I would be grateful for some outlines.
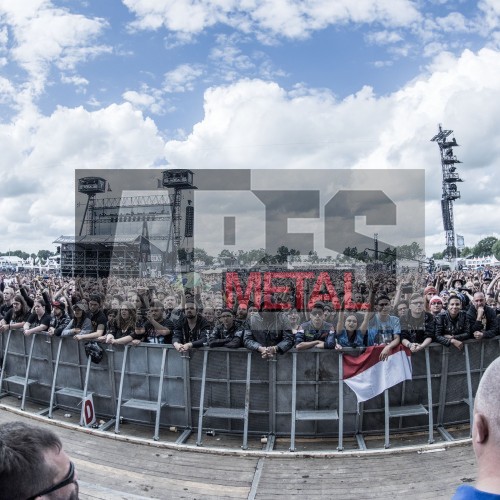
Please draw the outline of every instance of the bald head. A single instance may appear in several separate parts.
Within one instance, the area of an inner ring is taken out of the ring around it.
[[[500,358],[496,358],[489,366],[482,377],[476,395],[474,409],[474,418],[472,432],[472,439],[474,451],[477,459],[478,473],[476,488],[483,491],[500,495],[500,368]]]
[[[487,419],[489,431],[492,436],[500,447],[500,357],[490,364],[481,378],[475,399],[475,413],[481,414]]]

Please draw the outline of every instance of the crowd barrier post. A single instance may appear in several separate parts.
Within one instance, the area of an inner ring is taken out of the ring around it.
[[[297,410],[297,357],[301,354],[296,351],[292,352],[292,387],[291,385],[292,395],[291,422],[290,451],[292,452],[296,451],[295,444],[296,422],[299,421],[314,421],[323,420],[328,421],[339,420],[339,414],[337,409],[317,410]],[[343,400],[342,393],[342,372],[340,367],[339,376],[340,381],[339,386],[339,408],[340,406],[340,400]],[[339,422],[339,444],[337,449],[341,448],[341,441],[340,420]],[[316,358],[317,360],[318,353],[316,353]],[[339,356],[339,364],[341,360]]]
[[[28,387],[38,381],[34,379],[29,379],[29,375],[34,346],[37,334],[32,334],[31,342],[26,367],[25,376],[23,377],[15,375],[10,377],[6,377],[5,381],[23,386],[23,390],[20,410],[25,411],[25,406],[27,391]],[[25,347],[25,338],[23,332],[23,342]]]
[[[158,386],[158,393],[156,399],[152,401],[147,399],[130,398],[123,404],[123,389],[125,377],[129,374],[126,373],[126,366],[130,351],[130,346],[126,345],[124,350],[120,383],[115,426],[115,433],[119,433],[121,409],[126,408],[144,410],[155,413],[155,427],[153,439],[156,441],[159,440],[159,431],[161,412],[162,408],[168,405],[163,400],[163,386],[166,363],[167,348],[162,348],[161,366],[160,368]]]
[[[430,360],[429,347],[426,347],[425,350],[426,372],[427,383],[428,403],[428,418],[429,434],[428,443],[431,444],[434,442],[434,437],[433,433],[434,429],[433,418],[433,407],[432,384],[431,369],[430,364]]]
[[[219,407],[208,406],[205,411],[205,400],[206,374],[208,366],[209,355],[210,351],[207,349],[204,353],[200,400],[199,411],[197,446],[202,446],[203,421],[204,417],[212,418],[231,419],[238,419],[243,420],[243,440],[242,449],[248,449],[248,427],[250,402],[251,368],[252,352],[248,351],[246,357],[245,395],[243,408]]]
[[[115,350],[107,343],[105,350],[107,354],[108,372],[109,383],[111,391],[111,399],[113,407],[113,417],[103,424],[99,426],[100,431],[104,431],[116,424],[117,402],[116,386],[116,382],[114,374],[114,368],[115,364],[114,357]]]
[[[465,353],[466,373],[467,387],[467,391],[468,397],[465,401],[469,408],[469,416],[470,426],[469,437],[473,436],[472,435],[473,411],[474,400],[473,395],[471,374],[469,350],[469,346],[466,342],[464,346]]]
[[[338,396],[339,400],[338,407],[338,416],[339,420],[338,425],[338,444],[337,451],[343,451],[343,440],[344,418],[344,395],[343,388],[344,390],[343,373],[343,354],[339,352],[338,357]]]
[[[52,373],[52,379],[50,400],[48,409],[42,411],[40,414],[44,414],[48,412],[48,418],[52,418],[53,410],[58,408],[57,395],[65,396],[79,399],[82,403],[82,407],[80,413],[80,426],[84,426],[84,407],[83,402],[86,397],[93,394],[92,392],[88,393],[88,388],[91,365],[91,358],[87,357],[86,362],[85,377],[83,385],[83,390],[78,388],[65,386],[58,390],[57,389],[57,380],[61,357],[62,344],[68,340],[60,336],[58,344],[55,364]],[[79,343],[73,342],[77,350],[79,359],[80,349]],[[52,367],[52,364],[53,355],[50,363]],[[54,405],[54,400],[57,403]]]
[[[185,429],[181,434],[176,441],[176,444],[181,444],[185,443],[191,434],[193,430],[192,418],[191,401],[190,378],[190,357],[188,353],[182,353],[183,375],[183,388],[185,407]]]
[[[277,396],[277,367],[278,359],[276,355],[271,358],[268,358],[269,387],[269,428],[267,438],[266,452],[274,449],[276,437],[276,410],[277,406],[276,402]]]
[[[423,415],[427,415],[432,414],[432,398],[430,389],[430,369],[428,368],[429,358],[428,356],[425,357],[426,369],[427,395],[427,401],[428,409],[425,408],[423,404],[405,405],[405,396],[407,381],[402,381],[402,390],[401,405],[391,407],[389,404],[389,389],[384,390],[384,404],[385,410],[384,414],[385,430],[384,448],[390,448],[390,418],[399,417],[403,417]],[[429,441],[431,438],[432,432],[431,428],[432,420],[430,416],[428,420],[429,424]],[[428,348],[426,348],[426,353]]]
[[[444,346],[442,348],[442,359],[441,376],[439,396],[439,402],[437,420],[437,430],[446,441],[453,441],[454,439],[448,431],[444,427],[444,415],[446,400],[447,384],[449,361],[449,349]]]
[[[2,398],[8,395],[8,392],[2,392],[3,387],[3,383],[5,372],[9,347],[12,331],[13,330],[9,329],[6,342],[5,343],[5,349],[1,352],[3,352],[2,364],[0,374],[0,398]],[[2,338],[3,340],[3,335]]]

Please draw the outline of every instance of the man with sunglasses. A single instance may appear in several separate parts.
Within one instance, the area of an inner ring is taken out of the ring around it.
[[[243,342],[243,336],[244,330],[240,323],[236,322],[233,310],[226,308],[221,310],[220,323],[210,332],[208,343],[211,348],[215,347],[238,348],[242,346]]]
[[[390,315],[391,307],[391,303],[390,298],[384,294],[378,297],[376,301],[376,312],[369,321],[367,335],[367,346],[378,345],[385,345],[384,349],[381,351],[380,360],[385,361],[391,353],[393,348],[397,346],[400,342],[401,329],[400,320],[397,316]]]
[[[336,343],[334,328],[332,324],[325,321],[324,304],[320,302],[316,302],[313,307],[310,313],[310,321],[301,324],[295,336],[295,346],[297,350],[303,350],[312,348],[341,349],[342,347]]]
[[[79,496],[78,481],[78,475],[73,464],[62,448],[62,444],[57,435],[50,430],[25,424],[21,422],[9,422],[0,425],[0,497],[11,500],[33,500],[37,499],[66,500],[78,500]]]

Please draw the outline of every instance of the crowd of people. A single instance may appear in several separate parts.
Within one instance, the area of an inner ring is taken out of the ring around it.
[[[437,271],[429,275],[409,270],[397,273],[380,272],[370,276],[354,273],[347,289],[338,283],[336,296],[324,295],[308,307],[297,307],[296,290],[285,279],[280,290],[257,301],[251,296],[243,300],[232,291],[225,293],[219,274],[162,278],[129,279],[123,278],[80,278],[49,276],[37,276],[27,273],[0,276],[0,332],[23,331],[24,335],[41,334],[53,336],[72,337],[77,341],[93,340],[104,343],[138,345],[142,342],[173,345],[180,353],[199,347],[246,348],[260,353],[263,358],[271,358],[294,347],[298,350],[314,348],[330,349],[359,348],[382,344],[381,359],[386,359],[394,347],[401,343],[415,354],[433,342],[462,350],[464,340],[490,338],[500,334],[500,269],[486,268],[479,271]],[[270,308],[268,304],[280,304],[279,308]]]

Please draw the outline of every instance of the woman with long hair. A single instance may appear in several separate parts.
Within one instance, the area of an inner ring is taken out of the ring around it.
[[[35,299],[33,308],[34,312],[29,316],[28,320],[24,323],[23,327],[24,333],[27,336],[37,333],[41,333],[49,329],[50,323],[50,315],[46,311],[45,306],[45,302],[41,299]]]
[[[134,334],[136,331],[136,309],[135,305],[129,302],[123,302],[120,307],[119,313],[114,330],[110,330],[106,335],[106,343],[122,343],[117,341],[122,338]]]
[[[82,302],[77,302],[73,307],[74,317],[63,331],[60,336],[74,336],[77,341],[81,339],[75,337],[79,336],[84,336],[92,332],[93,330],[91,321],[87,314],[88,309],[86,303]]]
[[[351,312],[345,313],[343,305],[338,315],[337,328],[337,334],[336,338],[338,343],[343,347],[350,347],[352,348],[363,347],[365,343],[365,337],[368,325],[370,314],[368,310],[364,310],[364,317],[362,323],[358,326],[358,315]]]
[[[19,294],[15,295],[12,303],[12,307],[7,313],[0,323],[0,333],[8,330],[21,329],[24,325],[28,319],[30,315],[30,309],[22,295]]]

